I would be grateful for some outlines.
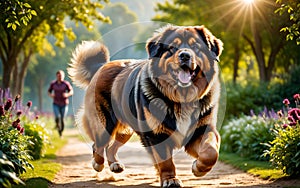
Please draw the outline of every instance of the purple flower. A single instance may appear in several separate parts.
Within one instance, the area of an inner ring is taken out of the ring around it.
[[[30,108],[32,105],[32,101],[28,101],[27,103],[27,107]]]
[[[12,106],[12,100],[10,97],[6,102],[4,108],[7,112]]]
[[[0,105],[0,116],[4,116],[5,114],[4,108],[3,105]]]
[[[253,109],[250,110],[250,114],[253,118],[254,117],[256,116]]]

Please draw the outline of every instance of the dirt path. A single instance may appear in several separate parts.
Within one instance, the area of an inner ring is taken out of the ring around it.
[[[104,170],[98,173],[94,171],[91,165],[91,156],[92,150],[90,145],[86,143],[81,142],[76,138],[72,137],[68,140],[68,144],[57,153],[57,161],[63,165],[63,169],[57,174],[53,182],[49,187],[55,188],[66,187],[79,188],[83,187],[94,188],[105,188],[126,187],[130,188],[145,187],[159,187],[159,183],[156,177],[155,170],[146,152],[139,143],[131,142],[122,147],[119,152],[119,157],[126,167],[125,171],[119,174],[115,174],[109,171],[108,165],[106,165]],[[193,175],[191,171],[192,159],[182,151],[178,151],[174,157],[176,165],[178,177],[181,179],[185,187],[268,187],[280,187],[300,185],[300,180],[281,181],[274,182],[260,179],[243,172],[234,168],[229,165],[219,162],[209,174],[201,178],[198,178]],[[73,130],[71,134],[75,134]]]

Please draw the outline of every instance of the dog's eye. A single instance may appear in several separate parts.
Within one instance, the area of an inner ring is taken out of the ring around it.
[[[191,46],[192,49],[195,50],[200,50],[200,45],[197,43],[193,43]]]
[[[174,46],[170,46],[168,51],[173,54],[179,49]]]

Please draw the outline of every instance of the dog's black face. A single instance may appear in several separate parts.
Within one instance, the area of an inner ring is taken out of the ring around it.
[[[216,63],[222,51],[222,42],[214,37],[208,30],[201,26],[199,27],[178,27],[170,26],[165,28],[148,41],[146,48],[152,61],[151,70],[151,78],[167,97],[175,102],[190,102],[201,98],[206,94],[218,73],[218,67]]]

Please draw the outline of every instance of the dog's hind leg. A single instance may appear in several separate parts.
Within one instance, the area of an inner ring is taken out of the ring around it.
[[[111,136],[106,130],[105,132],[105,128],[101,128],[104,130],[99,131],[99,128],[95,138],[95,142],[93,146],[93,159],[92,164],[94,169],[99,172],[104,168],[104,149],[108,144],[110,140]]]
[[[112,172],[118,173],[122,172],[125,168],[125,166],[121,163],[119,161],[117,154],[118,149],[128,141],[131,137],[133,133],[133,131],[131,128],[122,126],[119,124],[117,129],[116,130],[115,134],[115,138],[113,142],[109,145],[106,148],[106,152],[108,163]]]

